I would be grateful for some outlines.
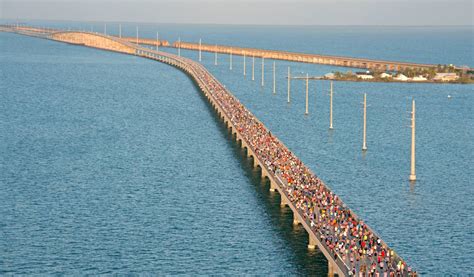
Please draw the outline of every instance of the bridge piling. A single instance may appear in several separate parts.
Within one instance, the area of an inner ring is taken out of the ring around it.
[[[298,220],[298,218],[296,212],[293,212],[293,225],[296,226],[300,224],[302,223]]]
[[[334,262],[333,262],[329,260],[328,261],[328,277],[333,277],[335,274],[335,267]]]
[[[315,235],[310,233],[308,234],[309,240],[307,247],[307,248],[311,250],[315,250],[316,248],[317,243],[316,241],[317,239],[313,236]]]
[[[270,186],[269,191],[271,192],[275,192],[276,188],[276,184],[272,181],[270,181]]]
[[[288,204],[286,200],[284,199],[287,197],[281,196],[281,198],[280,207],[283,208],[287,206],[288,206]]]
[[[367,137],[367,101],[366,97],[367,95],[368,94],[364,93],[363,111],[363,143],[362,150],[365,151],[367,150],[366,135]]]
[[[265,59],[262,55],[261,66],[261,85],[263,88],[264,84],[264,63]]]

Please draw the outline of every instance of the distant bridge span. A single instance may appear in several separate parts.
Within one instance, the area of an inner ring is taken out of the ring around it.
[[[253,48],[249,48],[221,45],[202,44],[180,41],[182,42],[173,42],[172,47],[198,51],[198,50],[209,52],[221,53],[252,57],[262,57],[270,59],[282,60],[298,62],[329,65],[336,66],[387,71],[399,71],[405,69],[429,69],[438,67],[434,64],[427,64],[379,60],[360,58],[315,54],[291,52],[278,50],[272,50]]]

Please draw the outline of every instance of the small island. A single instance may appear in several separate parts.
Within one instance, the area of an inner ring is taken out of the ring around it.
[[[435,68],[418,70],[409,68],[401,70],[396,72],[376,71],[375,70],[371,71],[355,72],[350,71],[344,72],[337,71],[325,74],[324,76],[317,78],[320,79],[361,82],[400,82],[423,83],[445,83],[468,84],[474,84],[474,70],[467,67],[463,68],[454,67],[453,65],[439,65]]]

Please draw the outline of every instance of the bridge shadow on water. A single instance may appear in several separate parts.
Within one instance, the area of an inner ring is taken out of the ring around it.
[[[293,216],[290,207],[281,208],[280,205],[281,200],[278,192],[269,192],[270,184],[269,179],[261,177],[261,171],[260,167],[253,167],[253,162],[251,157],[247,157],[246,152],[240,145],[236,138],[219,117],[207,99],[200,90],[200,88],[194,83],[195,86],[210,112],[222,134],[231,144],[234,156],[239,161],[245,175],[248,179],[255,191],[254,195],[257,200],[259,205],[263,207],[270,222],[274,232],[279,235],[281,242],[285,243],[283,248],[289,250],[288,258],[297,270],[296,274],[307,276],[328,276],[327,260],[319,250],[308,250],[308,235],[305,229],[301,225],[293,226]]]

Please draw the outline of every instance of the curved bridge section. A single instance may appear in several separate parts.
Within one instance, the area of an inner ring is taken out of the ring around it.
[[[49,38],[54,40],[72,44],[80,45],[108,50],[118,52],[131,54],[135,54],[135,47],[129,43],[125,41],[112,37],[94,33],[82,32],[57,32],[50,35]]]

